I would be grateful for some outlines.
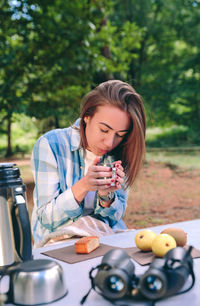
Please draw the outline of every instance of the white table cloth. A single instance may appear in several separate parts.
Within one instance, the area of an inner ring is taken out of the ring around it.
[[[89,272],[92,267],[96,267],[102,261],[102,257],[92,259],[73,264],[69,264],[61,261],[58,261],[62,266],[67,287],[69,292],[65,297],[51,304],[53,306],[62,306],[66,305],[75,306],[79,305],[82,298],[88,291],[91,286],[89,278]],[[156,305],[177,306],[186,306],[190,305],[195,306],[200,306],[200,258],[194,259],[194,271],[196,279],[194,287],[187,293],[177,296],[164,299],[156,303]],[[153,227],[151,228],[158,234],[164,229],[168,227],[178,227],[184,230],[187,234],[187,245],[191,245],[200,250],[200,219],[195,220],[171,224]],[[134,237],[139,230],[134,230],[103,237],[99,238],[101,242],[112,246],[121,247],[130,247],[135,246]],[[86,306],[107,305],[114,305],[92,290],[87,299],[84,305]],[[33,251],[34,259],[45,258],[51,259],[50,258],[40,253],[42,252],[57,248],[65,247],[65,246],[73,244],[76,240],[49,246],[44,248],[36,249]],[[148,266],[142,266],[134,262],[136,275],[139,275],[143,273],[147,270]],[[150,303],[137,303],[133,300],[133,305],[150,305]],[[125,303],[120,305],[126,305]]]

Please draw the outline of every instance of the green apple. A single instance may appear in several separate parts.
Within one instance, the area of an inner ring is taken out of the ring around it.
[[[159,257],[163,257],[168,251],[176,247],[177,246],[176,242],[174,238],[168,234],[158,234],[154,240],[153,239],[152,246],[152,250],[155,255]]]
[[[137,233],[135,237],[135,241],[136,245],[140,250],[145,251],[151,251],[152,249],[152,242],[156,236],[157,236],[155,232],[149,229],[145,229]]]

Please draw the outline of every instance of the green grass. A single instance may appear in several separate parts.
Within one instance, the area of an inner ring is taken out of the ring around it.
[[[158,162],[177,166],[182,168],[189,169],[200,169],[200,149],[195,151],[186,151],[188,152],[180,151],[171,151],[160,149],[152,152],[150,148],[148,152],[148,148],[147,147],[146,160],[147,162],[150,161]]]
[[[144,212],[144,216],[145,214],[146,216],[144,220],[137,220],[133,219],[135,220],[131,223],[133,223],[135,228],[143,228],[151,226],[161,225],[166,223],[166,220],[164,219],[157,218],[149,216],[146,215],[146,212]]]
[[[152,128],[147,129],[147,133],[146,142],[147,146],[146,161],[150,161],[159,162],[176,166],[188,169],[200,169],[200,146],[198,146],[199,137],[195,137],[196,141],[192,143],[188,140],[188,136],[190,132],[187,127],[181,126],[171,125],[173,126],[162,128],[158,127]],[[197,144],[195,147],[195,143]]]
[[[156,217],[152,218],[154,217],[149,217],[148,220],[149,222],[155,225],[165,224],[163,223],[165,223],[165,219],[155,218]]]

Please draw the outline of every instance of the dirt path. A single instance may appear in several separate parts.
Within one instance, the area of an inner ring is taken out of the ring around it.
[[[22,166],[30,166],[30,156],[26,156],[28,157],[20,158],[14,158],[0,159],[1,164],[2,163],[7,162],[15,163],[17,166],[21,167]]]
[[[138,228],[150,226],[154,226],[160,224],[166,224],[175,222],[200,218],[200,170],[186,170],[159,163],[151,162],[146,165],[139,178],[135,187],[131,191],[129,195],[128,208],[127,208],[125,220],[127,225],[131,228],[133,227]]]

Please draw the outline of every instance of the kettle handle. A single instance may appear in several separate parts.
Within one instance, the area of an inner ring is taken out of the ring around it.
[[[32,246],[31,231],[30,227],[28,211],[27,212],[26,204],[24,203],[16,203],[17,205],[19,216],[19,220],[21,225],[22,231],[22,239],[23,243],[22,250],[22,260],[24,261],[32,259]]]
[[[9,276],[9,287],[7,292],[0,292],[0,305],[3,305],[9,303],[14,303],[13,298],[13,291],[12,280],[12,276],[16,271],[20,270],[20,265],[15,263],[13,265],[4,267],[4,268],[5,269],[1,270],[0,277],[0,285],[1,287],[1,282],[5,276]]]

